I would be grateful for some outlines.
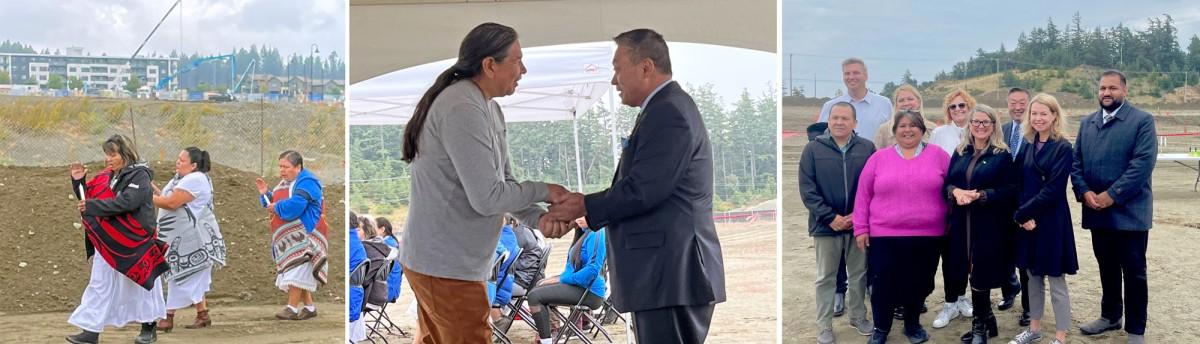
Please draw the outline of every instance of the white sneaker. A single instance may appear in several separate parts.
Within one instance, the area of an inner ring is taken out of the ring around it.
[[[934,328],[943,328],[947,326],[952,319],[956,318],[961,314],[957,306],[957,302],[950,302],[948,303],[943,303],[943,307],[935,319],[932,324]]]
[[[956,305],[961,315],[965,317],[973,317],[973,306],[970,300],[964,296],[960,296],[956,303]]]

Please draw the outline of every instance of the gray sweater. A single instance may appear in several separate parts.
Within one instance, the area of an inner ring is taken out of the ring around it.
[[[504,117],[497,102],[485,100],[479,88],[471,80],[462,80],[452,84],[437,96],[430,107],[423,129],[418,138],[419,152],[410,164],[411,176],[410,207],[401,247],[400,262],[407,268],[428,276],[471,281],[485,281],[490,271],[490,264],[495,252],[504,214],[510,213],[527,226],[536,227],[538,218],[546,211],[537,203],[546,199],[548,192],[546,184],[537,182],[518,182],[513,179],[509,163]]]

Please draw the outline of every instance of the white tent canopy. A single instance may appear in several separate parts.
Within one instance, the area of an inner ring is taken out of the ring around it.
[[[543,1],[513,0],[350,0],[349,57],[353,67],[348,71],[350,83],[356,83],[386,73],[455,55],[463,38],[472,27],[485,22],[495,22],[513,27],[519,33],[521,45],[529,47],[586,42],[611,41],[612,36],[636,28],[650,28],[660,32],[668,42],[686,42],[744,48],[775,53],[777,46],[776,12],[778,4],[773,0],[730,1],[722,0],[565,0]]]
[[[522,49],[523,60],[527,70],[513,95],[495,98],[502,108],[507,122],[519,122],[573,120],[577,188],[581,189],[583,184],[578,137],[578,117],[592,107],[609,90],[612,76],[611,60],[615,47],[613,43],[603,42],[528,48]],[[406,125],[420,98],[431,85],[436,77],[454,63],[454,58],[392,72],[351,85],[348,91],[352,96],[347,104],[350,125]],[[616,139],[614,126],[611,140],[615,148]],[[618,158],[614,149],[614,162]]]
[[[519,82],[516,92],[510,96],[495,98],[504,110],[507,122],[518,122],[571,120],[587,111],[609,90],[612,75],[611,60],[614,49],[613,43],[585,43],[523,49],[523,60],[528,71]],[[405,124],[411,116],[419,99],[432,84],[436,77],[454,63],[453,58],[392,72],[351,85],[348,91],[352,96],[347,104],[350,125],[390,125]]]

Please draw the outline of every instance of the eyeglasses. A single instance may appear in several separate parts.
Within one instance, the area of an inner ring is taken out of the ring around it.
[[[994,123],[991,121],[986,121],[972,120],[971,119],[970,124],[975,127],[984,127],[992,125]]]
[[[956,104],[950,104],[947,108],[950,110],[962,109],[966,109],[968,104],[964,103],[958,103]]]

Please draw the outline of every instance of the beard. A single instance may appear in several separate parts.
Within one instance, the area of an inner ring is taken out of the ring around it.
[[[1112,98],[1112,102],[1109,106],[1105,106],[1102,99],[1099,100],[1099,105],[1100,103],[1101,108],[1110,113],[1121,107],[1123,103],[1123,99]]]

